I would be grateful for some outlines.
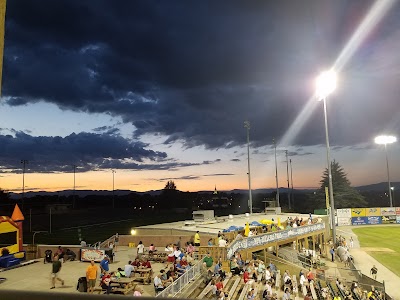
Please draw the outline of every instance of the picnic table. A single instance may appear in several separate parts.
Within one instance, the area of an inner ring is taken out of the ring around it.
[[[131,277],[132,280],[142,282],[145,284],[150,284],[151,282],[151,278],[152,272],[153,274],[152,268],[145,268],[139,267],[133,271],[134,277]],[[136,278],[135,273],[139,273],[139,277],[137,277]]]
[[[120,278],[112,278],[110,284],[114,286],[112,290],[111,289],[111,293],[116,294],[123,294],[125,295],[131,293],[135,288],[137,284],[134,281],[135,278],[122,277]],[[116,284],[116,288],[115,286]]]

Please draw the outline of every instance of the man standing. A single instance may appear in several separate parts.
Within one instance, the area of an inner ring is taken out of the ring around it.
[[[104,273],[109,271],[109,263],[110,261],[108,256],[106,255],[102,261],[100,263],[101,272],[104,274]]]
[[[374,280],[375,279],[376,281],[377,277],[377,272],[378,270],[374,264],[370,271],[370,274],[372,274]]]
[[[64,285],[64,279],[63,281],[60,277],[59,279],[59,273],[61,269],[62,265],[60,260],[59,259],[58,255],[57,254],[54,258],[52,265],[52,271],[51,275],[52,279],[52,285],[51,289],[54,289],[55,287],[55,281],[57,280],[61,282],[62,286]]]
[[[94,288],[96,283],[98,267],[95,264],[94,260],[92,260],[86,271],[87,287],[88,288],[87,291],[89,293],[93,293]]]
[[[331,258],[332,262],[334,262],[334,254],[335,252],[333,246],[330,250]]]
[[[200,246],[200,238],[199,231],[197,231],[194,237],[194,245],[196,246]]]

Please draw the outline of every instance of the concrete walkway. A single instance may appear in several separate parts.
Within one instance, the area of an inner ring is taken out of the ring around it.
[[[44,264],[42,259],[38,262],[33,264],[2,272],[0,272],[0,277],[8,278],[4,283],[0,284],[0,289],[4,289],[26,291],[42,291],[57,293],[79,293],[76,289],[78,278],[84,276],[89,263],[85,262],[75,261],[72,262],[68,261],[63,264],[60,273],[60,277],[65,281],[65,285],[63,286],[57,281],[55,289],[50,290],[51,284],[51,272],[52,264]],[[110,271],[117,271],[117,267],[122,267],[136,256],[136,249],[120,246],[118,252],[116,252],[116,262],[110,264]],[[144,291],[143,296],[155,296],[153,284],[149,285],[140,285]],[[154,272],[158,273],[160,269],[164,268],[165,264],[157,263],[152,263],[152,267]]]
[[[400,277],[395,274],[371,256],[361,248],[357,237],[352,230],[355,227],[349,226],[342,227],[337,227],[337,234],[345,237],[347,241],[349,240],[352,235],[354,242],[354,247],[350,251],[351,255],[354,257],[355,265],[363,274],[368,275],[370,274],[370,270],[374,264],[378,270],[377,276],[377,280],[381,282],[384,281],[385,285],[386,292],[388,295],[396,300],[400,300]],[[375,224],[370,226],[376,226]]]

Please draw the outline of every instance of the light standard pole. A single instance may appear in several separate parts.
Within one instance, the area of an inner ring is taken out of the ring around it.
[[[250,127],[250,123],[249,121],[245,121],[244,124],[244,126],[247,130],[247,145],[248,163],[248,176],[249,194],[249,200],[248,207],[249,205],[250,214],[254,213],[253,212],[252,203],[252,197],[251,184],[251,180],[250,161],[250,144],[249,139]]]
[[[293,181],[293,172],[292,165],[292,161],[290,158],[289,163],[290,161],[290,165],[291,181],[291,200],[294,207],[294,196]]]
[[[114,176],[116,172],[115,170],[112,170],[113,184],[112,188],[113,187],[112,195],[113,199],[113,208],[115,208],[115,194],[114,181],[115,183],[114,178]]]
[[[280,202],[279,189],[278,176],[277,159],[277,152],[275,139],[273,139],[274,148],[275,164],[275,169],[276,187],[276,195],[277,207],[280,207]]]
[[[387,144],[391,144],[397,141],[397,138],[394,136],[389,136],[383,135],[375,138],[375,143],[378,144],[384,145],[385,149],[386,158],[387,174],[388,186],[388,190],[390,202],[390,207],[393,207],[392,190],[390,179],[389,162],[388,157]]]
[[[287,188],[288,204],[289,210],[291,210],[290,192],[290,188],[289,173],[289,165],[288,154],[288,150],[285,150],[286,161],[287,167]]]
[[[330,214],[332,227],[332,231],[333,245],[336,246],[336,232],[335,213],[335,209],[333,191],[332,175],[330,153],[330,148],[328,126],[327,111],[326,100],[329,95],[335,90],[336,86],[336,73],[331,70],[321,73],[317,80],[317,94],[318,100],[323,100],[324,114],[325,125],[326,145],[326,151],[328,170],[329,191],[330,203]]]
[[[25,188],[25,183],[24,179],[25,175],[26,164],[30,163],[29,162],[28,160],[22,159],[21,162],[22,165],[23,163],[23,170],[21,171],[23,171],[22,175],[23,173],[22,184],[22,210],[24,210],[24,202],[25,190],[24,192]]]
[[[75,200],[76,188],[76,179],[75,181],[76,177],[75,179],[76,175],[75,177],[76,173],[76,167],[78,166],[74,165],[73,166],[73,209],[75,209],[76,204]]]
[[[395,204],[395,192],[394,194],[395,190],[395,187],[393,186],[391,187],[392,195],[392,199],[393,207]]]

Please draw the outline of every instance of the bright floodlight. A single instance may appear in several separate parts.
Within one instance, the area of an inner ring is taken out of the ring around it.
[[[389,136],[383,135],[375,138],[375,142],[376,144],[380,144],[384,145],[393,143],[397,141],[397,138],[394,136]]]
[[[324,99],[335,90],[337,82],[337,76],[335,72],[331,70],[323,72],[322,72],[317,79],[316,84],[318,101]]]

